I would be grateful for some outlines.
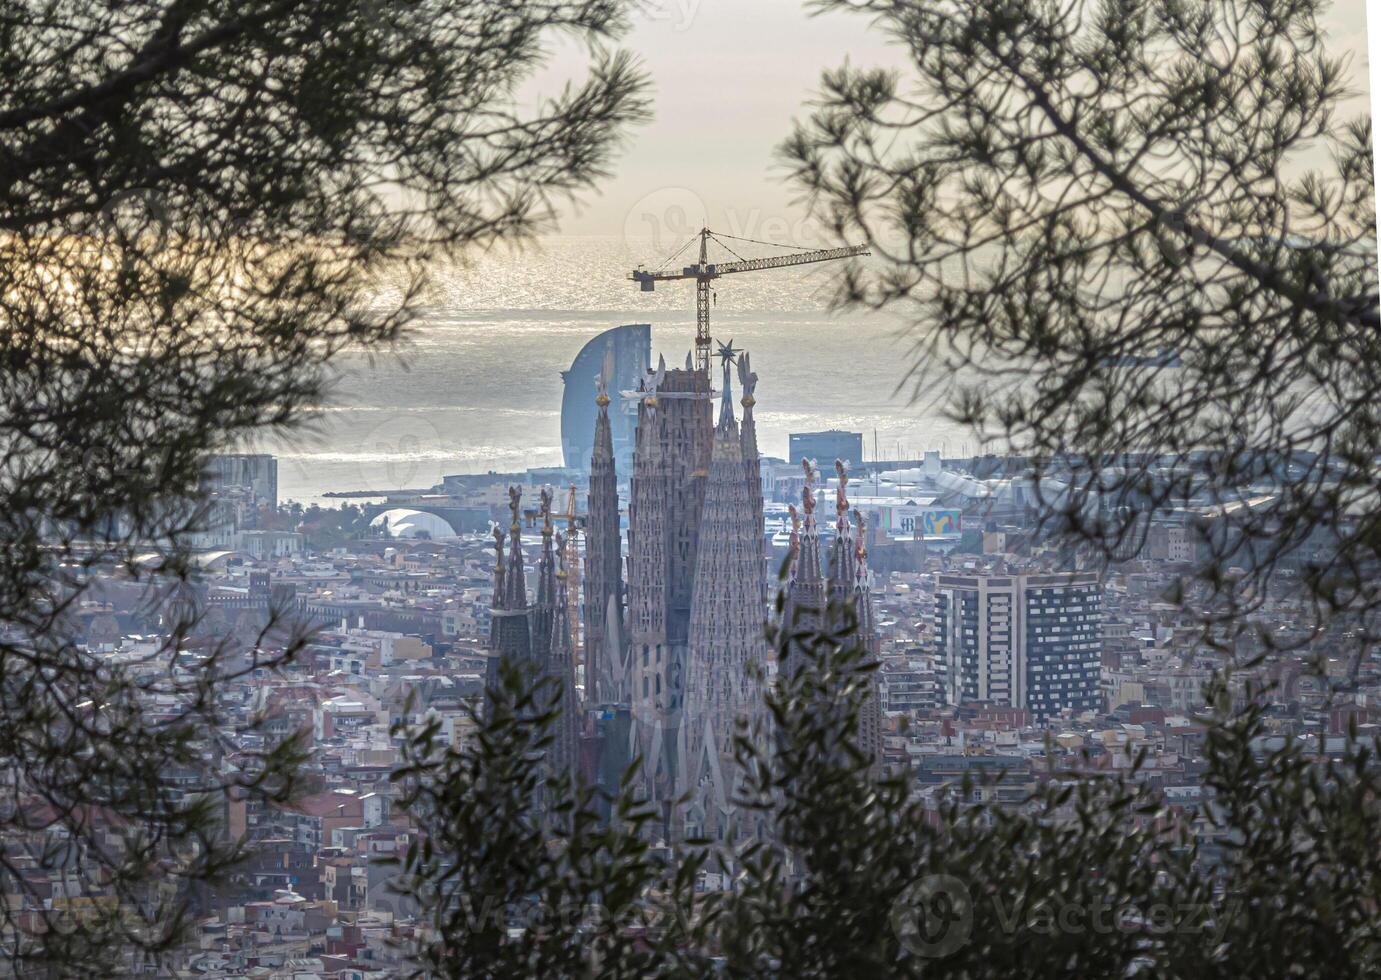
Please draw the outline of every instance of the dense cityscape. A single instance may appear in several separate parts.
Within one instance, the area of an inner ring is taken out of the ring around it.
[[[1007,980],[1376,977],[1381,971],[1381,312],[1366,17],[1356,0],[165,0],[18,0],[0,19],[0,977],[180,980]]]
[[[789,459],[758,451],[753,413],[755,377],[747,353],[721,345],[719,390],[695,367],[649,369],[646,325],[631,325],[596,336],[566,375],[566,409],[587,430],[567,433],[568,466],[520,473],[457,474],[425,492],[405,491],[340,511],[298,508],[278,499],[273,456],[217,456],[206,488],[215,515],[198,544],[193,578],[153,587],[122,568],[99,571],[73,614],[89,652],[136,665],[180,622],[194,623],[177,658],[190,671],[204,650],[227,643],[244,662],[271,661],[294,621],[311,627],[310,642],[288,662],[220,689],[229,724],[211,759],[228,772],[264,739],[304,732],[312,791],[278,808],[232,796],[223,801],[223,833],[252,842],[251,859],[222,886],[198,896],[197,946],[178,955],[189,976],[384,976],[417,923],[414,908],[390,891],[391,864],[420,831],[394,804],[399,724],[436,720],[446,741],[463,747],[503,659],[529,663],[561,685],[568,710],[544,762],[612,793],[635,757],[662,844],[704,834],[722,841],[762,832],[734,811],[734,722],[761,710],[760,686],[788,667],[771,656],[763,627],[780,584],[788,616],[851,604],[878,671],[860,741],[882,771],[912,772],[912,794],[937,807],[972,783],[973,803],[1017,806],[1057,770],[1115,771],[1145,753],[1135,773],[1198,838],[1204,863],[1219,844],[1199,777],[1204,687],[1217,661],[1170,592],[1195,571],[1198,543],[1211,534],[1212,510],[1189,508],[1151,520],[1138,547],[1111,560],[1049,539],[1020,459],[869,460],[862,432],[795,433]],[[1331,748],[1354,724],[1368,731],[1381,678],[1369,661],[1356,669],[1341,642],[1323,677],[1286,658],[1263,668],[1280,692],[1269,719],[1273,739],[1319,736]],[[32,868],[23,901],[99,902],[100,890],[71,890],[64,870]],[[1305,613],[1285,569],[1255,614],[1279,634]],[[619,391],[615,353],[631,361],[634,385]],[[704,871],[698,890],[728,888],[728,875]]]

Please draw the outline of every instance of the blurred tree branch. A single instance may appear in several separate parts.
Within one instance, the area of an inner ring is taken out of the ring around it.
[[[0,911],[0,946],[13,972],[103,976],[127,968],[138,949],[157,954],[179,941],[188,912],[186,883],[219,875],[243,850],[218,829],[217,803],[230,788],[277,800],[290,795],[301,748],[294,740],[252,754],[225,740],[227,683],[299,650],[307,633],[286,611],[275,611],[249,665],[205,629],[188,550],[210,515],[201,487],[208,454],[307,418],[325,393],[328,360],[345,346],[385,347],[408,325],[430,262],[543,228],[557,201],[591,188],[602,175],[625,127],[646,113],[645,81],[627,54],[609,48],[627,25],[620,0],[448,2],[377,0],[135,0],[127,3],[0,2],[0,537],[0,767],[8,801],[0,806],[4,893],[33,891],[25,874],[59,867],[42,842],[64,833],[79,856],[69,866],[86,891],[111,897],[103,913],[80,918],[37,899]],[[115,575],[148,584],[150,610],[167,637],[156,655],[122,661],[87,650],[75,617],[94,580]],[[580,39],[590,52],[587,74],[535,104],[519,94],[559,34]]]
[[[1340,119],[1349,66],[1327,51],[1315,0],[1077,0],[1073,3],[960,0],[933,2],[820,3],[864,10],[911,54],[909,74],[849,68],[826,72],[819,102],[782,148],[796,184],[841,238],[865,237],[884,262],[848,274],[839,301],[904,310],[916,325],[913,394],[947,384],[953,414],[1011,452],[1029,456],[1046,526],[1106,558],[1140,553],[1151,520],[1183,521],[1197,538],[1199,559],[1175,597],[1203,618],[1208,643],[1235,654],[1273,648],[1272,624],[1252,622],[1272,582],[1296,583],[1314,618],[1308,643],[1324,635],[1352,640],[1354,663],[1375,644],[1378,558],[1381,348],[1370,118]]]

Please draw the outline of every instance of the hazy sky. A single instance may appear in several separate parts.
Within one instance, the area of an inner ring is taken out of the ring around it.
[[[564,233],[653,237],[659,246],[691,233],[706,210],[711,228],[748,237],[813,244],[773,153],[818,85],[821,69],[844,63],[904,67],[904,55],[860,14],[835,12],[812,17],[801,0],[634,0],[635,27],[624,43],[641,57],[654,83],[654,119],[632,131],[613,178],[562,223]],[[1338,0],[1326,20],[1336,50],[1353,55],[1355,86],[1366,88],[1367,76],[1364,0]],[[553,68],[569,70],[575,61],[571,52],[561,52]]]
[[[583,211],[566,219],[562,229],[571,233],[650,235],[679,234],[682,218],[698,229],[697,211],[708,208],[711,227],[747,237],[769,238],[798,237],[801,228],[787,229],[802,216],[774,158],[775,147],[790,133],[792,121],[816,88],[822,68],[843,63],[903,65],[900,53],[859,14],[810,15],[802,0],[634,0],[634,27],[625,44],[641,58],[654,83],[652,120],[635,129],[618,163],[616,177],[586,201]]]

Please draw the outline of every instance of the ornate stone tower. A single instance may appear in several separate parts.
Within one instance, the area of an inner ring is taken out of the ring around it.
[[[671,801],[676,788],[676,734],[683,705],[686,659],[699,528],[711,447],[712,430],[709,377],[689,365],[684,370],[668,371],[663,360],[642,381],[629,518],[629,576],[627,622],[630,639],[632,702],[650,795],[657,804]]]
[[[737,719],[751,717],[761,710],[761,694],[756,673],[765,662],[767,651],[764,627],[761,496],[759,483],[753,481],[730,395],[730,368],[735,356],[731,347],[721,346],[724,374],[720,416],[715,432],[700,528],[688,649],[686,700],[680,742],[680,792],[692,794],[683,822],[686,835],[725,838],[733,836],[731,804],[737,769],[732,747]]]
[[[491,598],[491,618],[488,647],[492,651],[497,649],[498,641],[500,618],[492,615],[494,611],[502,609],[504,596],[504,533],[499,525],[495,524],[492,530],[495,550],[494,581]]]
[[[862,514],[856,509],[853,513],[857,526],[856,530],[857,566],[854,603],[858,620],[859,636],[873,664],[879,664],[881,657],[881,643],[873,604],[871,574],[867,564],[866,525]],[[876,668],[869,676],[869,696],[860,715],[859,730],[859,748],[874,761],[874,771],[880,771],[882,763],[882,743],[881,706],[878,674]]]
[[[564,773],[574,780],[578,766],[582,712],[575,684],[575,661],[567,615],[567,578],[564,559],[565,554],[564,539],[557,533],[556,553],[561,556],[561,567],[554,575],[554,601],[543,673],[554,684],[560,695],[558,706],[561,711],[555,722],[553,742],[547,751],[547,762],[552,773]]]
[[[847,625],[848,610],[853,610],[856,641],[865,649],[868,659],[875,663],[880,653],[871,600],[871,591],[864,562],[866,554],[863,544],[862,517],[858,515],[860,530],[855,537],[847,495],[848,476],[847,465],[837,458],[835,464],[838,483],[836,494],[836,536],[831,548],[830,573],[828,592],[830,613],[840,619],[832,624],[836,629]],[[859,748],[878,765],[881,758],[881,713],[876,671],[867,673],[868,695],[860,712],[856,737]]]
[[[830,550],[830,574],[828,590],[828,601],[839,608],[853,601],[856,579],[856,549],[853,539],[847,494],[848,474],[846,465],[841,459],[835,459],[835,467],[837,476],[835,537]]]
[[[591,460],[587,512],[583,613],[585,629],[585,696],[591,704],[626,703],[630,693],[627,671],[623,608],[623,576],[619,520],[616,464],[608,408],[607,371],[601,375],[597,401],[598,408]]]
[[[506,564],[495,565],[495,594],[491,612],[491,651],[486,670],[487,688],[493,690],[498,686],[500,662],[506,659],[515,664],[531,664],[530,615],[527,606],[524,561],[521,545],[521,528],[519,512],[522,491],[516,486],[509,489],[511,520],[509,532],[509,550]],[[496,563],[499,559],[502,548],[502,533],[495,528]]]
[[[754,393],[758,376],[751,371],[748,351],[742,351],[738,359],[738,374],[742,391],[741,404],[743,408],[743,420],[741,432],[741,443],[747,483],[747,492],[753,508],[753,521],[759,535],[758,547],[760,558],[765,558],[766,550],[760,454],[758,449],[753,409],[756,403]]]
[[[802,511],[804,515],[799,531],[793,526],[793,558],[786,590],[782,627],[791,635],[816,628],[821,623],[827,601],[826,582],[822,576],[818,529],[814,513],[816,504],[815,487],[818,475],[812,460],[801,461],[805,477],[802,493]],[[786,661],[778,666],[781,678],[790,678],[799,668],[801,651],[794,642],[788,641]],[[797,517],[793,511],[793,523]]]
[[[552,490],[548,487],[542,487],[539,493],[539,515],[542,521],[541,535],[542,546],[537,569],[537,595],[531,611],[530,640],[532,661],[540,667],[547,662],[551,640],[551,632],[556,600],[556,560],[553,548]]]

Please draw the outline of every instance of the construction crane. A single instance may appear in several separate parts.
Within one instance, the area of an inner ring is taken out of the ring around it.
[[[713,232],[703,227],[698,233],[662,264],[664,268],[699,238],[699,256],[697,264],[685,266],[678,271],[646,271],[641,268],[634,270],[628,278],[639,283],[643,292],[653,291],[657,282],[690,279],[696,280],[696,307],[697,315],[695,361],[697,369],[709,376],[711,341],[709,322],[711,299],[711,283],[720,276],[735,273],[764,270],[871,254],[864,245],[846,246],[831,249],[803,250],[788,254],[752,259],[742,259],[723,239],[772,245],[777,243],[764,242]],[[714,263],[708,261],[708,244],[711,239],[736,257],[737,261]]]

